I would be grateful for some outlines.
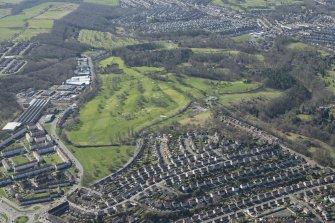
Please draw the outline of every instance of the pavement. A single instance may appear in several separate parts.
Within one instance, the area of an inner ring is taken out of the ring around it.
[[[64,112],[61,113],[61,114],[57,116],[51,124],[50,135],[56,142],[59,147],[63,150],[70,159],[74,165],[75,165],[78,170],[79,182],[81,184],[83,176],[84,171],[82,166],[81,164],[66,146],[60,139],[60,138],[57,133],[57,124],[64,114]]]

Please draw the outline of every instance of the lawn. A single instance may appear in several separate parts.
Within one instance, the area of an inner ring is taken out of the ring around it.
[[[14,222],[15,223],[25,223],[29,221],[29,218],[25,216],[21,216],[17,218],[16,218]]]
[[[1,31],[0,41],[10,40],[14,39],[21,40],[28,40],[40,33],[44,33],[50,31],[53,25],[54,20],[59,19],[66,15],[75,10],[78,6],[77,4],[57,2],[46,2],[24,10],[18,14],[14,15],[10,15],[2,18],[0,18],[0,33]]]
[[[124,165],[132,156],[134,152],[134,146],[127,146],[109,147],[87,148],[77,148],[72,146],[68,146],[71,150],[75,157],[79,160],[82,165],[84,169],[83,185],[87,185],[96,181],[97,180],[102,178],[115,171]]]
[[[47,132],[49,135],[51,132],[51,124],[44,124],[44,128]]]
[[[85,30],[81,30],[78,39],[81,43],[84,43],[96,48],[112,49],[118,47],[119,47],[136,44],[139,42],[133,38],[129,37],[120,37],[108,32],[103,32],[91,30],[89,30],[83,29]]]
[[[46,163],[46,164],[53,165],[57,164],[62,163],[64,162],[60,156],[56,153],[51,153],[53,154],[49,154],[43,155],[43,158]]]
[[[29,159],[24,155],[19,155],[17,156],[11,158],[11,159],[14,163],[16,165],[20,165],[26,163],[30,162],[29,161]]]

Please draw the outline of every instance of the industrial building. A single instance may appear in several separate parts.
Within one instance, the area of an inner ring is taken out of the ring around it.
[[[41,116],[43,111],[45,110],[49,103],[49,100],[37,99],[33,99],[30,103],[30,105],[28,109],[24,112],[21,115],[18,120],[18,122],[26,124],[32,123],[33,124],[37,122]]]
[[[89,76],[76,76],[78,77],[73,77],[67,80],[66,79],[66,84],[71,85],[89,85],[91,82],[91,77]]]

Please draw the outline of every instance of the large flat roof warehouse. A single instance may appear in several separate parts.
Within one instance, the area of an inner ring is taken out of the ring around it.
[[[66,80],[66,84],[71,85],[89,85],[91,82],[91,77],[89,76],[76,76],[78,77],[73,77],[70,79]]]
[[[11,122],[7,123],[5,127],[4,126],[2,130],[13,131],[14,131],[23,124],[19,122]]]

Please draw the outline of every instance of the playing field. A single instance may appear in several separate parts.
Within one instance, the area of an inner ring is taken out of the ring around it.
[[[49,32],[53,25],[54,21],[63,17],[71,12],[79,6],[77,4],[58,2],[47,2],[24,10],[20,13],[16,15],[11,15],[4,17],[0,19],[0,41],[10,40],[14,39],[21,40],[28,40],[37,35],[41,33]]]

